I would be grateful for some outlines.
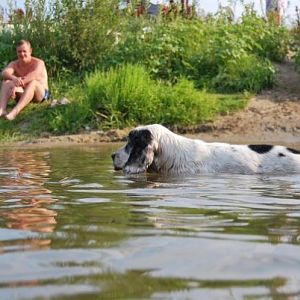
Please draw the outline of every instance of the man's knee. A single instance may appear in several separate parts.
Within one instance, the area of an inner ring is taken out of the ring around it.
[[[14,88],[14,82],[11,80],[3,80],[2,83],[2,88],[10,88],[10,90],[13,86]]]
[[[36,100],[40,100],[36,98],[39,98],[40,90],[41,90],[40,83],[38,81],[34,80],[33,80],[27,84],[24,90],[30,93],[33,93],[33,98],[35,98]]]
[[[36,88],[38,86],[39,82],[37,80],[33,80],[29,82],[26,86],[26,88]]]

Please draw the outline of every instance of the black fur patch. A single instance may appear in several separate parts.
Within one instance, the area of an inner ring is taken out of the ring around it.
[[[271,145],[260,144],[256,145],[248,145],[248,146],[251,150],[256,152],[260,154],[263,154],[269,152],[274,147]]]
[[[279,153],[278,156],[280,157],[284,157],[286,156],[282,153]]]
[[[132,150],[132,146],[130,142],[128,141],[125,147],[125,152],[128,154],[130,154],[131,150]]]
[[[294,154],[300,154],[300,151],[290,148],[288,148],[286,149]]]
[[[141,129],[143,130],[134,130],[129,133],[128,139],[130,144],[134,147],[140,147],[144,148],[151,143],[152,139],[152,136],[150,131],[146,129]]]
[[[143,150],[150,144],[152,140],[152,136],[149,130],[145,129],[141,130],[135,130],[131,131],[128,137],[128,143],[129,147],[132,147],[131,151],[127,164],[134,163],[132,162],[139,161],[140,163],[144,163],[145,157],[143,157]]]

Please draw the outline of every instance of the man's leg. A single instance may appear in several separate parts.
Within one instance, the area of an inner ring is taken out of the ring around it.
[[[2,85],[0,93],[0,117],[5,116],[7,112],[6,111],[7,104],[9,99],[10,98],[12,93],[12,88],[13,90],[14,86],[13,82],[9,80],[6,80],[2,82]]]
[[[29,104],[33,99],[39,102],[43,99],[45,92],[45,90],[41,84],[37,81],[33,80],[25,87],[24,92],[20,98],[17,104],[12,110],[11,112],[6,115],[6,119],[9,120],[14,120],[21,110]]]

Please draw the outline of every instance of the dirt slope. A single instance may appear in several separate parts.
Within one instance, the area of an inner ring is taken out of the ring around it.
[[[206,140],[214,140],[249,141],[287,141],[300,142],[300,76],[295,70],[293,62],[286,62],[275,66],[278,68],[278,85],[271,90],[264,91],[251,100],[245,110],[241,111],[225,116],[221,116],[212,123],[207,124],[208,132],[201,132],[201,126],[197,135]]]

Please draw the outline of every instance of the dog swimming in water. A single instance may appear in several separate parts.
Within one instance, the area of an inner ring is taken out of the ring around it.
[[[156,124],[141,126],[134,129],[129,133],[126,145],[112,154],[113,165],[115,170],[122,170],[127,174],[133,174],[142,173],[148,171],[167,174],[191,174],[223,173],[246,174],[269,174],[300,173],[300,151],[283,146],[259,144],[255,145],[238,145],[216,142],[210,143],[197,139],[188,138],[174,133],[162,125]]]

